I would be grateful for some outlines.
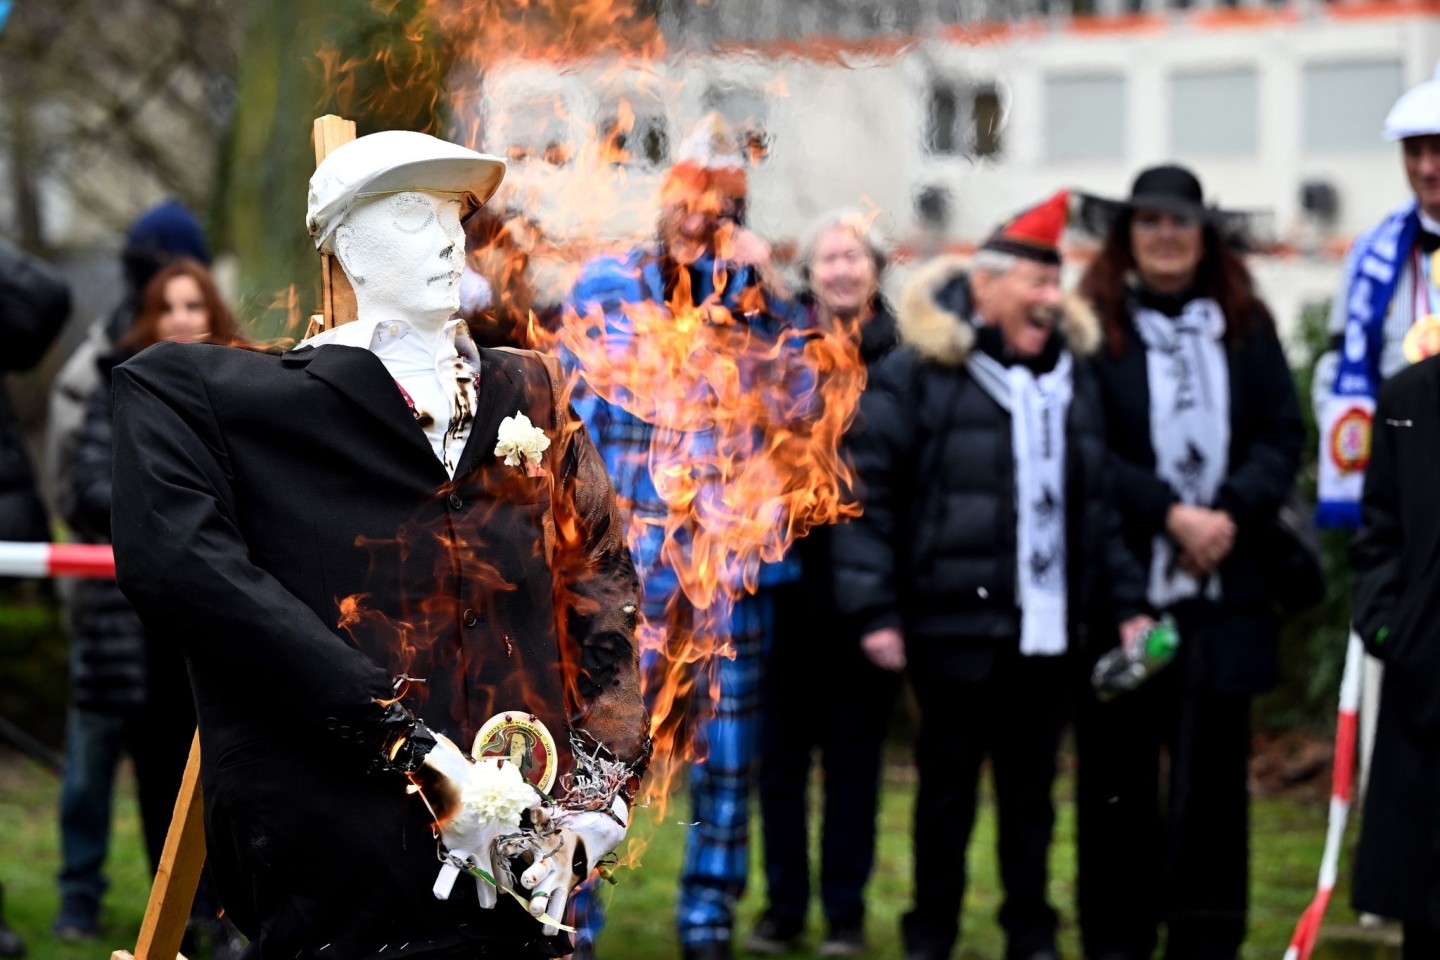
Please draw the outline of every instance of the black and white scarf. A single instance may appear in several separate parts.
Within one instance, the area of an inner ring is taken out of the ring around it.
[[[967,362],[977,382],[1011,417],[1017,520],[1017,600],[1021,613],[1020,651],[1025,656],[1056,656],[1066,652],[1068,631],[1065,478],[1066,450],[1066,418],[1073,391],[1071,356],[1063,352],[1052,371],[1038,376],[1020,364],[1007,367],[982,352],[972,352]]]
[[[1211,506],[1227,472],[1230,435],[1230,405],[1229,372],[1224,344],[1225,318],[1220,306],[1212,299],[1198,298],[1187,303],[1178,317],[1171,318],[1153,309],[1140,307],[1135,314],[1136,327],[1147,348],[1147,376],[1150,398],[1150,431],[1158,477],[1168,483],[1184,504]],[[1210,600],[1219,599],[1221,586],[1219,575],[1211,575],[1203,584],[1179,568],[1176,545],[1163,533],[1154,540],[1147,599],[1161,610],[1180,600],[1203,594]]]

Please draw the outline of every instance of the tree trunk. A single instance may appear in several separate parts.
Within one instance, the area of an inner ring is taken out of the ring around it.
[[[390,128],[437,132],[448,55],[422,0],[403,0],[380,12],[369,0],[251,0],[244,32],[238,102],[230,144],[222,166],[221,204],[216,225],[217,246],[238,256],[241,316],[254,319],[258,335],[300,337],[307,317],[318,310],[320,294],[318,260],[304,223],[309,178],[315,166],[310,134],[314,117],[333,112],[356,121],[359,135]]]

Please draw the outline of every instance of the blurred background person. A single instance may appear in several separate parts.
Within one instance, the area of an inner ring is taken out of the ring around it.
[[[744,227],[747,178],[733,135],[714,113],[690,131],[662,185],[659,237],[624,254],[599,256],[583,266],[570,299],[577,317],[603,316],[606,355],[623,364],[634,345],[634,325],[626,310],[722,307],[731,317],[763,335],[777,336],[775,273],[767,244]],[[706,760],[692,765],[689,778],[690,820],[676,906],[676,925],[685,960],[724,960],[732,955],[736,904],[746,888],[749,866],[750,796],[755,773],[762,661],[774,631],[773,588],[798,579],[799,566],[788,559],[761,567],[758,592],[736,597],[722,637],[703,637],[705,648],[733,650],[733,656],[707,655],[682,669],[694,670],[696,696],[665,720],[677,725],[679,744],[690,745],[692,718],[706,718],[694,734]],[[561,355],[568,369],[580,373],[572,400],[609,470],[627,526],[629,545],[641,581],[643,616],[652,623],[669,623],[673,642],[692,636],[691,622],[703,620],[680,590],[678,574],[661,557],[669,511],[650,474],[651,447],[658,429],[590,388],[585,378],[606,372],[588,370],[568,348]],[[593,957],[595,939],[603,924],[603,911],[593,884],[576,900],[576,957]],[[652,679],[678,666],[652,651],[642,662]],[[708,704],[712,677],[718,682],[718,699]],[[754,310],[757,295],[766,309]]]
[[[0,241],[0,372],[24,371],[36,367],[62,330],[71,310],[71,292],[66,281],[47,264]],[[6,389],[0,389],[0,541],[49,542],[50,524],[37,488],[33,468]],[[0,886],[0,957],[23,957],[26,948],[18,935],[6,924],[3,907],[4,891]]]
[[[1226,242],[1228,218],[1206,206],[1198,178],[1180,166],[1159,166],[1140,172],[1126,201],[1089,200],[1081,219],[1104,235],[1104,246],[1083,277],[1079,292],[1093,305],[1103,324],[1104,346],[1094,361],[1115,473],[1115,494],[1129,547],[1148,569],[1148,601],[1155,610],[1174,616],[1181,640],[1176,660],[1148,683],[1103,705],[1087,693],[1078,708],[1078,901],[1085,954],[1092,960],[1143,960],[1153,954],[1160,924],[1166,925],[1166,960],[1234,960],[1239,954],[1247,923],[1249,824],[1248,769],[1252,698],[1272,687],[1278,676],[1278,632],[1269,575],[1279,564],[1265,549],[1297,473],[1304,435],[1295,388],[1270,312],[1256,294],[1248,269]]]
[[[862,654],[854,624],[839,615],[835,598],[832,530],[822,525],[796,542],[791,555],[801,566],[801,581],[777,589],[775,639],[762,679],[759,782],[767,901],[764,913],[744,945],[754,953],[784,953],[800,948],[811,896],[809,792],[814,754],[819,753],[823,799],[820,847],[819,893],[828,929],[817,950],[824,956],[853,956],[864,952],[864,889],[873,867],[882,749],[900,685],[900,673],[877,667]],[[895,316],[880,292],[886,257],[870,216],[857,209],[827,212],[803,231],[796,253],[803,289],[798,299],[804,309],[798,327],[851,330],[867,367],[888,353],[897,341]],[[823,670],[830,694],[816,699],[796,695],[813,682],[817,670]]]
[[[70,636],[71,700],[66,719],[65,764],[60,804],[61,869],[58,876],[61,903],[52,930],[61,940],[90,940],[98,936],[101,900],[107,886],[103,868],[108,853],[113,813],[113,787],[125,740],[119,710],[137,704],[143,695],[136,684],[134,648],[126,648],[113,663],[106,643],[98,646],[79,637],[93,631],[97,610],[124,600],[112,584],[101,586],[83,581],[63,582],[66,616]],[[96,528],[96,518],[81,515],[77,502],[76,463],[88,408],[105,383],[100,364],[132,333],[148,283],[164,265],[182,257],[203,265],[210,263],[209,251],[202,228],[188,208],[169,199],[147,210],[130,225],[121,255],[123,286],[119,303],[89,324],[85,337],[57,373],[50,390],[45,440],[46,482],[69,536],[82,542],[109,542]],[[108,501],[103,506],[103,528],[109,527]]]
[[[78,708],[114,717],[120,741],[133,763],[145,845],[153,874],[158,867],[197,722],[189,682],[181,652],[152,643],[135,610],[113,580],[82,579],[75,582],[72,643],[76,654],[75,696]],[[111,534],[112,398],[110,384],[113,367],[160,341],[244,343],[237,322],[221,299],[209,270],[198,262],[183,257],[161,267],[143,289],[132,328],[113,349],[97,360],[101,383],[90,399],[75,457],[71,496],[75,529],[92,542],[109,542]],[[218,917],[218,904],[208,883],[203,881],[195,903],[192,925],[204,925],[213,958],[228,957],[232,947],[228,924]],[[191,929],[186,952],[193,952],[197,932]],[[83,903],[92,922],[97,904]]]
[[[1391,214],[1356,239],[1347,256],[1342,281],[1331,303],[1329,322],[1330,346],[1317,362],[1312,383],[1312,401],[1321,434],[1317,522],[1325,526],[1353,529],[1360,523],[1359,507],[1375,399],[1383,381],[1440,347],[1440,319],[1434,308],[1440,293],[1440,278],[1432,259],[1440,247],[1440,79],[1440,74],[1402,94],[1385,118],[1383,139],[1401,144],[1401,159],[1412,194]]]
[[[907,278],[898,313],[901,346],[875,365],[852,436],[863,513],[835,529],[836,596],[843,612],[857,619],[864,653],[881,668],[906,671],[921,714],[915,757],[919,780],[914,809],[912,906],[901,921],[907,960],[948,960],[959,938],[968,846],[976,818],[981,765],[988,758],[994,777],[1006,960],[1056,960],[1057,915],[1048,898],[1048,859],[1055,819],[1052,794],[1073,659],[1090,618],[1108,617],[1109,629],[1136,636],[1147,627],[1141,569],[1121,540],[1111,501],[1102,411],[1086,361],[1100,343],[1097,321],[1081,304],[1062,298],[1059,244],[1070,199],[1062,192],[995,229],[971,262],[942,256]]]

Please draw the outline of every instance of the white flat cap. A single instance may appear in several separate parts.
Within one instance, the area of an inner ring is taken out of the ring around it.
[[[477,206],[488,200],[502,181],[506,168],[503,160],[417,131],[393,130],[362,136],[334,150],[316,169],[309,183],[306,226],[321,253],[333,253],[332,241],[335,230],[357,198],[413,190],[472,196]]]
[[[1383,136],[1388,141],[1396,141],[1415,136],[1440,135],[1440,64],[1432,78],[1403,93],[1391,109],[1385,120]]]

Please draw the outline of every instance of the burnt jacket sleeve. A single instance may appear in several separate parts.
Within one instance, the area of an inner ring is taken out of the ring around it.
[[[185,345],[163,342],[117,368],[114,374],[114,444],[113,537],[119,585],[158,638],[179,643],[194,668],[229,677],[236,697],[256,697],[277,705],[285,722],[341,745],[378,746],[385,736],[386,711],[378,701],[393,694],[389,676],[383,669],[331,631],[308,606],[250,560],[238,520],[232,470],[223,435],[204,384]]]
[[[642,699],[636,638],[638,615],[639,583],[628,549],[614,491],[603,460],[579,417],[566,401],[563,373],[554,358],[541,357],[549,377],[562,441],[554,503],[556,580],[562,595],[563,627],[572,656],[567,656],[578,715],[576,726],[640,776],[650,757],[649,715]]]
[[[1404,525],[1400,512],[1399,481],[1394,454],[1394,427],[1386,425],[1386,418],[1394,418],[1394,380],[1382,390],[1374,422],[1372,455],[1366,473],[1361,507],[1362,522],[1349,548],[1353,625],[1369,652],[1382,659],[1389,659],[1392,645],[1385,642],[1393,626],[1403,590]]]
[[[1254,434],[1245,457],[1232,464],[1217,497],[1217,506],[1229,512],[1240,529],[1272,520],[1293,489],[1304,444],[1304,428],[1292,375],[1277,333],[1268,316],[1258,316],[1237,354],[1238,363],[1232,364],[1232,376],[1244,377],[1245,416],[1250,420]]]
[[[862,513],[857,519],[836,526],[834,537],[836,598],[842,613],[855,619],[862,634],[902,625],[901,596],[903,522],[911,488],[916,411],[911,388],[920,375],[919,362],[907,348],[893,351],[871,368],[871,378],[862,395],[859,415],[845,442],[852,458]]]

